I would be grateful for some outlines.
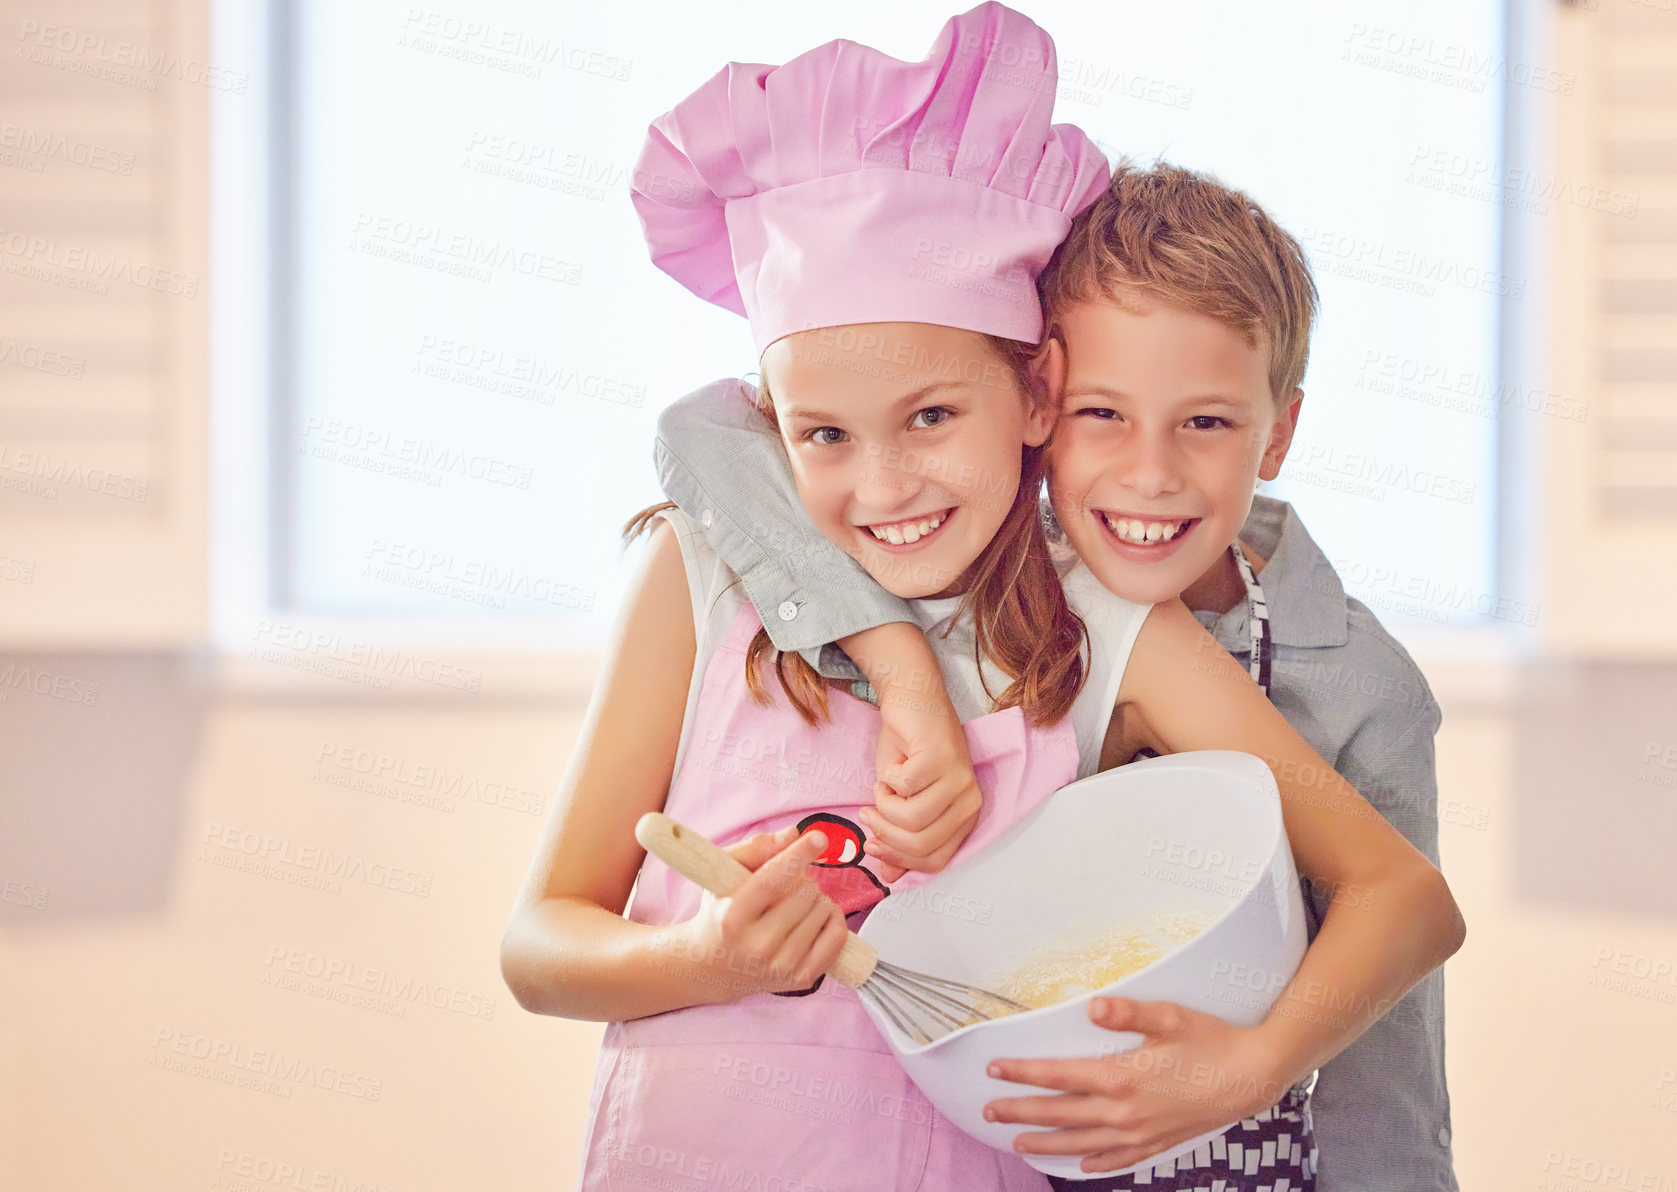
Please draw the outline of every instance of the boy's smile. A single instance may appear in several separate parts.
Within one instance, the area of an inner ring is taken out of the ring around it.
[[[1163,519],[1155,515],[1102,509],[1095,511],[1102,526],[1113,538],[1112,546],[1123,557],[1139,562],[1153,562],[1173,554],[1182,547],[1186,534],[1201,522],[1199,518]]]
[[[1062,414],[1048,448],[1050,500],[1069,541],[1103,585],[1127,599],[1150,603],[1181,597],[1192,608],[1230,607],[1242,589],[1228,552],[1250,510],[1257,479],[1274,479],[1290,443],[1301,391],[1280,408],[1269,392],[1267,346],[1249,344],[1239,332],[1207,315],[1132,296],[1124,306],[1108,299],[1073,303],[1057,317],[1067,349]]]

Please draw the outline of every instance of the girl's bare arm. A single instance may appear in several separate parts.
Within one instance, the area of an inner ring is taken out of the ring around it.
[[[636,1017],[704,1001],[696,967],[682,967],[674,934],[620,917],[645,854],[634,838],[634,824],[643,813],[662,809],[670,782],[696,650],[690,599],[678,540],[671,525],[659,518],[629,584],[578,739],[501,943],[503,977],[522,1007],[538,1013],[601,1021]]]
[[[1301,738],[1252,680],[1178,600],[1153,608],[1134,648],[1120,687],[1119,707],[1129,735],[1162,753],[1226,748],[1255,754],[1269,764],[1279,787],[1285,827],[1299,871],[1332,895],[1331,905],[1302,964],[1260,1028],[1281,1086],[1303,1077],[1342,1050],[1421,979],[1461,947],[1466,926],[1442,874]]]
[[[667,522],[657,521],[612,634],[598,683],[531,867],[502,939],[502,975],[521,1006],[534,1012],[587,1020],[624,1020],[773,989],[801,988],[832,962],[845,936],[843,917],[807,877],[806,867],[822,847],[819,833],[797,841],[757,835],[730,850],[753,874],[725,903],[705,896],[699,914],[687,922],[655,927],[621,917],[644,856],[633,832],[640,815],[663,807],[670,784],[696,652],[690,599],[678,540]]]

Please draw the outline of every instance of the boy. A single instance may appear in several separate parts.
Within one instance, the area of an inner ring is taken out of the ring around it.
[[[1277,476],[1296,427],[1316,293],[1302,249],[1249,199],[1205,176],[1162,164],[1146,171],[1120,161],[1107,193],[1079,216],[1040,280],[1050,331],[1066,358],[1065,399],[1049,450],[1051,515],[1091,571],[1116,594],[1145,603],[1181,598],[1241,666],[1248,667],[1295,729],[1433,863],[1438,864],[1433,739],[1441,714],[1417,668],[1366,607],[1346,595],[1333,568],[1286,503],[1254,496],[1255,481]],[[927,646],[905,610],[804,519],[779,440],[726,382],[681,399],[661,416],[657,459],[665,493],[701,524],[726,562],[738,572],[777,648],[801,652],[827,676],[872,680],[888,727],[881,743],[877,816],[865,820],[869,851],[899,868],[939,869],[970,828],[977,804],[962,740]],[[1443,972],[1436,971],[1318,1072],[1312,1101],[1322,1191],[1455,1189],[1443,1054]],[[1105,1061],[1005,1061],[995,1075],[1065,1093],[991,1102],[999,1120],[1062,1128],[1026,1137],[1033,1152],[1087,1155],[1090,1172],[1125,1142],[1088,1066]],[[1098,1002],[1090,1008],[1102,1025],[1160,1036],[1177,1020],[1132,1002],[1104,1015]],[[936,483],[931,461],[879,461],[902,484]],[[1115,728],[1102,768],[1132,759]],[[1310,890],[1305,904],[1319,921],[1328,892]],[[1126,1177],[1083,1187],[1130,1187]]]

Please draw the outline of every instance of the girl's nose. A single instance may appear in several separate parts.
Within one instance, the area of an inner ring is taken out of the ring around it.
[[[889,514],[908,505],[918,497],[925,484],[923,469],[915,467],[917,456],[899,449],[874,447],[861,453],[860,464],[852,484],[856,502],[861,507],[883,514]]]

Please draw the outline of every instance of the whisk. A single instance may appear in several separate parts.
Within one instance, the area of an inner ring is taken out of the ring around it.
[[[924,1045],[960,1027],[1031,1009],[1026,1005],[990,991],[903,968],[880,960],[874,946],[851,931],[829,974],[890,1020],[902,1034]],[[709,840],[660,812],[644,814],[636,824],[636,837],[642,846],[676,871],[719,897],[729,897],[751,874],[745,866]]]

